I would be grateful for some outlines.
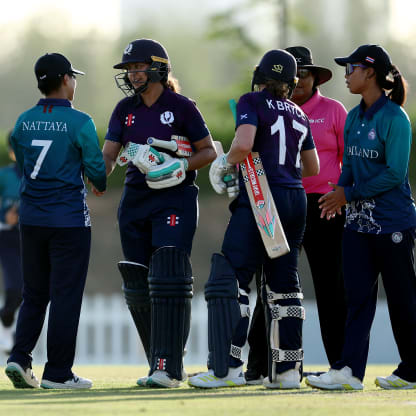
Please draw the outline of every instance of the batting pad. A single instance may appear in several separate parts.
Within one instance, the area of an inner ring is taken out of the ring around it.
[[[192,286],[193,281],[191,264],[188,255],[184,250],[173,247],[162,247],[155,251],[151,259],[149,274],[149,283],[152,319],[151,340],[151,374],[156,370],[166,370],[172,378],[182,380],[183,356],[190,329]]]
[[[138,263],[123,261],[119,261],[118,267],[123,279],[123,285],[122,287],[127,305],[134,321],[136,327],[149,363],[150,363],[150,354],[151,312],[149,292],[148,281],[148,268],[145,266]]]
[[[234,271],[224,256],[218,254],[214,254],[211,263],[211,272],[208,280],[205,286],[205,298],[208,304],[208,329],[209,367],[213,369],[216,377],[225,377],[228,373],[229,362],[232,338],[241,318],[241,314],[240,305],[238,301],[238,284]]]

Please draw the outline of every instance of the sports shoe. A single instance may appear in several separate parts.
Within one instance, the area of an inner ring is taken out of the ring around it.
[[[14,343],[14,338],[13,331],[12,327],[5,327],[0,320],[0,351],[5,352],[3,353],[9,354],[13,347]]]
[[[161,370],[155,370],[152,375],[149,376],[147,380],[146,385],[148,387],[174,388],[176,388],[180,387],[182,380],[178,380],[173,378],[169,375],[167,371]],[[185,373],[185,378],[183,379],[186,379],[186,375]]]
[[[149,377],[148,376],[144,376],[139,378],[138,379],[136,383],[139,387],[145,387],[147,386],[147,382]]]
[[[12,382],[15,388],[40,388],[39,382],[32,370],[30,366],[25,369],[23,369],[21,365],[15,362],[9,362],[6,367],[5,372],[7,376]]]
[[[389,375],[391,376],[385,377],[376,377],[375,384],[379,387],[384,389],[393,390],[399,390],[416,389],[416,382],[409,382],[393,374]]]
[[[291,369],[279,374],[277,374],[275,379],[271,382],[268,376],[263,380],[263,384],[265,388],[272,389],[296,389],[300,388],[300,375],[299,370],[295,369]]]
[[[40,386],[45,389],[88,389],[92,387],[92,381],[85,378],[79,377],[74,374],[72,378],[64,382],[55,382],[44,379],[42,379]]]
[[[230,367],[227,376],[220,378],[215,376],[214,372],[215,371],[211,369],[206,372],[201,373],[193,377],[188,380],[188,384],[193,387],[204,388],[234,387],[245,385],[246,381],[244,375],[242,371],[242,366],[238,366],[240,367],[234,368]]]
[[[352,376],[352,370],[346,366],[339,370],[331,369],[327,372],[319,376],[310,375],[306,377],[305,381],[308,386],[315,388],[326,390],[363,390],[363,385],[361,381],[356,377]]]
[[[264,378],[262,374],[257,371],[253,369],[248,368],[244,374],[245,379],[247,385],[262,385],[263,383]]]

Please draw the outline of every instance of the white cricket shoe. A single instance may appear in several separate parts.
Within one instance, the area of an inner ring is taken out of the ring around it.
[[[389,375],[391,376],[385,377],[376,377],[375,384],[379,387],[384,389],[393,390],[399,390],[416,389],[416,382],[409,382],[393,374]]]
[[[204,372],[192,377],[188,379],[188,384],[193,387],[204,388],[234,387],[241,386],[247,384],[242,370],[242,365],[234,369],[230,367],[227,376],[220,378],[215,376],[214,372],[215,371],[211,369],[206,372]]]
[[[352,370],[346,366],[339,370],[331,369],[327,372],[319,376],[310,375],[306,377],[305,382],[308,386],[315,388],[326,390],[363,390],[363,385],[361,381],[356,377],[352,376]]]
[[[138,379],[136,383],[139,387],[145,387],[147,386],[147,382],[149,378],[148,376],[144,376],[139,378]]]
[[[146,384],[147,387],[151,387],[172,388],[177,388],[181,386],[181,382],[186,380],[187,375],[183,370],[182,375],[182,380],[178,380],[173,378],[169,375],[167,371],[161,370],[155,370],[152,375],[148,376]]]
[[[7,376],[12,382],[15,388],[40,388],[39,382],[35,375],[30,367],[29,367],[24,370],[21,365],[15,362],[9,362],[6,367],[5,372]]]
[[[45,389],[88,389],[92,387],[92,381],[85,378],[79,377],[74,374],[72,378],[64,382],[55,382],[44,379],[42,379],[40,386]]]
[[[272,389],[300,389],[300,375],[299,370],[292,369],[276,375],[276,379],[271,382],[268,376],[263,380],[263,384],[265,388]]]
[[[13,347],[14,343],[13,328],[11,327],[5,327],[0,320],[0,351],[9,354]]]

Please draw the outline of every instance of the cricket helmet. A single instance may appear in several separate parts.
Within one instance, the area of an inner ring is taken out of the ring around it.
[[[165,48],[160,43],[155,40],[142,38],[144,39],[137,39],[129,43],[124,50],[121,62],[113,66],[116,69],[127,69],[127,63],[147,63],[151,66],[144,71],[148,78],[148,82],[140,88],[135,90],[129,81],[126,72],[118,74],[115,77],[117,85],[125,94],[130,96],[145,91],[149,82],[162,82],[167,80],[171,68],[168,54]]]
[[[278,49],[268,51],[262,58],[258,66],[257,65],[253,74],[252,83],[252,90],[254,90],[254,85],[264,84],[268,79],[286,82],[292,90],[296,86],[297,80],[296,74],[297,72],[297,66],[295,58],[285,50]]]

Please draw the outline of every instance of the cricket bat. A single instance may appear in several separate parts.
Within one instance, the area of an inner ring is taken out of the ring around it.
[[[290,250],[268,183],[267,179],[260,156],[258,152],[251,152],[244,161],[240,163],[241,174],[248,194],[252,211],[267,253],[270,258],[276,258],[288,253]],[[236,104],[235,100],[230,100],[229,105],[236,120]]]
[[[179,156],[184,157],[188,157],[192,155],[193,151],[190,142],[186,137],[182,136],[172,135],[170,141],[161,140],[151,137],[147,138],[147,144],[150,145],[168,150],[170,150],[175,153]]]

